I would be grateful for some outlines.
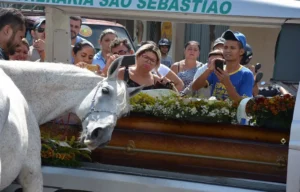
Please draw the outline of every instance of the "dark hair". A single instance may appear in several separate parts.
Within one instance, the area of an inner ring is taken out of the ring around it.
[[[73,52],[75,55],[85,47],[88,46],[92,47],[94,50],[95,51],[94,47],[90,42],[86,41],[81,41],[83,42],[79,42],[75,44],[73,48]]]
[[[113,31],[115,30],[108,28],[110,29],[106,29],[103,31],[102,32],[100,35],[99,39],[101,42],[103,38],[108,34],[112,34],[116,36],[117,38],[118,36],[116,32],[117,31]]]
[[[201,47],[200,49],[200,43],[196,41],[190,41],[185,44],[184,49],[186,49],[189,45],[196,44],[198,47],[200,52]]]
[[[71,20],[80,21],[80,27],[82,24],[82,18],[79,16],[70,16],[70,18]]]
[[[147,40],[149,41],[142,41],[140,44],[140,46],[142,46],[146,44],[151,44],[155,46],[157,46],[157,44],[153,41]]]
[[[0,30],[2,30],[4,26],[9,25],[11,26],[15,34],[18,30],[24,30],[25,26],[25,18],[23,15],[19,10],[11,8],[0,8]]]
[[[117,38],[113,40],[110,44],[110,51],[112,52],[111,50],[116,47],[117,47],[122,44],[129,50],[127,51],[131,51],[132,49],[129,43],[128,44],[128,40],[124,38]]]

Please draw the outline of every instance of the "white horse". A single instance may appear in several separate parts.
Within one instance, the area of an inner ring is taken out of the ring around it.
[[[28,130],[28,140],[25,139],[26,135],[21,132],[15,132],[14,135],[5,136],[0,133],[1,138],[0,149],[1,159],[5,154],[7,161],[2,161],[1,180],[7,183],[0,183],[0,191],[12,182],[15,175],[9,171],[21,165],[29,164],[34,167],[25,173],[23,177],[19,178],[25,192],[37,192],[42,191],[41,166],[40,153],[40,133],[37,126],[47,122],[67,112],[75,113],[82,121],[83,130],[81,134],[81,140],[92,150],[99,146],[104,146],[110,141],[112,133],[118,118],[128,113],[130,109],[129,101],[129,97],[139,92],[144,87],[130,88],[127,89],[126,83],[117,79],[117,74],[123,58],[122,57],[113,62],[108,72],[108,78],[103,78],[87,70],[70,65],[62,64],[9,61],[0,61],[0,67],[12,80],[21,91],[33,113],[37,125]],[[14,156],[10,150],[12,145],[16,145],[15,153],[19,153],[19,157]],[[29,145],[27,150],[20,150],[25,146]],[[24,185],[25,179],[29,185]],[[5,148],[6,154],[1,153]],[[17,138],[19,143],[16,146]],[[28,152],[35,153],[30,155]]]
[[[41,161],[39,152],[41,149],[39,127],[34,115],[22,94],[16,86],[6,74],[0,68],[0,144],[0,163],[1,161],[0,177],[1,181],[0,186],[0,190],[7,186],[16,179],[19,174],[19,178],[20,184],[24,187],[25,191],[42,191],[42,187],[37,185],[42,184]]]

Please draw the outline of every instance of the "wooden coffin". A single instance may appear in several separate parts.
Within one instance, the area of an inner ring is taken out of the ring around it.
[[[285,183],[286,179],[288,150],[289,132],[286,130],[272,130],[256,127],[221,124],[210,124],[191,122],[187,122],[176,120],[165,120],[160,118],[147,116],[132,115],[119,120],[113,134],[111,142],[106,148],[93,150],[92,155],[93,161],[108,164],[128,166],[143,168],[195,174],[200,175],[221,176],[280,182]],[[55,124],[42,125],[42,129],[53,133],[78,136],[81,127],[60,126]]]

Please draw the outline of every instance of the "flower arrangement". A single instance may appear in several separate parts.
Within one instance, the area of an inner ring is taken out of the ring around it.
[[[155,97],[157,98],[152,97],[145,93],[140,93],[130,99],[131,108],[131,112],[140,113],[159,117],[167,119],[178,119],[192,121],[208,122],[231,123],[236,123],[236,107],[229,100],[225,101],[209,100],[205,99],[193,98],[188,98],[180,97],[175,94],[169,96]]]
[[[44,165],[57,166],[72,167],[76,167],[80,166],[82,161],[91,161],[90,152],[87,148],[86,150],[78,141],[77,142],[75,136],[70,137],[72,138],[65,137],[65,139],[62,139],[62,136],[59,135],[55,137],[45,132],[41,131],[41,137],[42,147],[41,151],[42,163]]]
[[[246,109],[247,115],[251,116],[252,117],[250,121],[250,122],[256,124],[254,125],[272,128],[279,128],[290,129],[293,116],[294,109],[295,103],[296,98],[288,94],[287,95],[281,96],[277,96],[269,98],[261,97],[257,97],[252,99],[247,105]]]
[[[191,121],[237,124],[236,120],[237,104],[231,102],[230,100],[220,101],[213,99],[202,99],[196,98],[180,97],[174,94],[170,96],[155,97],[155,98],[145,93],[139,93],[131,99],[131,112],[154,116],[167,119],[177,119]],[[254,126],[258,126],[268,128],[272,128],[289,129],[291,125],[296,97],[288,95],[278,96],[269,98],[261,97],[252,98],[247,105],[246,112],[251,117],[250,124]]]
[[[140,93],[130,99],[131,108],[131,112],[168,119],[177,119],[187,121],[191,121],[219,123],[227,123],[236,124],[236,118],[237,106],[228,100],[224,101],[219,101],[215,99],[204,99],[184,97],[180,97],[174,94],[168,96],[152,97],[145,93]],[[69,135],[74,135],[74,133],[67,134],[68,131],[71,132],[69,128],[65,129],[61,129],[59,133],[51,132],[47,127],[46,129],[41,129],[42,151],[41,149],[42,164],[45,165],[75,167],[80,166],[82,161],[91,161],[91,155],[90,151],[86,149],[77,141],[76,136],[66,136]],[[269,127],[273,128],[276,127],[287,130],[289,130],[292,120],[295,102],[295,97],[288,95],[276,96],[271,98],[257,97],[250,100],[247,105],[246,110],[247,114],[251,117],[250,121],[252,125],[260,126],[265,128]]]

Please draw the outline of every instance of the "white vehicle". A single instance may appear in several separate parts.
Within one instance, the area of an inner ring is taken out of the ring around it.
[[[197,1],[185,0],[181,1],[173,0],[168,1],[140,0],[84,0],[80,1],[74,0],[51,1],[47,0],[1,0],[5,3],[18,4],[32,4],[46,7],[47,33],[47,42],[46,57],[47,61],[68,63],[70,51],[69,16],[79,14],[84,17],[115,18],[129,19],[138,18],[142,20],[164,20],[179,23],[183,22],[207,24],[220,24],[257,27],[281,27],[280,35],[277,40],[277,44],[275,52],[276,58],[273,77],[275,81],[291,85],[298,84],[300,80],[299,69],[300,53],[299,55],[300,35],[300,1],[292,0],[225,0],[217,1],[213,0]],[[112,192],[123,191],[163,192],[204,191],[236,191],[240,192],[247,191],[279,191],[296,192],[300,191],[300,95],[298,91],[289,141],[286,184],[281,183],[244,179],[203,176],[146,169],[88,163],[79,169],[61,168],[44,166],[43,170],[45,191],[83,191],[108,191]],[[17,191],[19,186],[13,183],[5,192]],[[173,32],[173,46],[176,46],[176,32]],[[173,29],[176,31],[176,24]]]

